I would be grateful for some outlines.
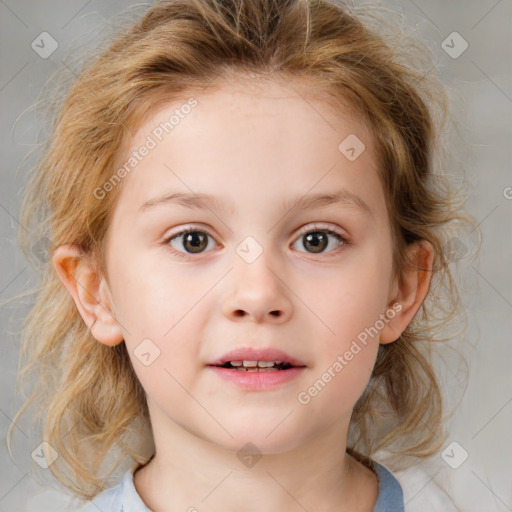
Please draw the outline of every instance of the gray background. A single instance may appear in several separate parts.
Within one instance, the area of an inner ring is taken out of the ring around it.
[[[450,437],[446,445],[457,442],[447,453],[456,458],[466,451],[469,457],[455,470],[438,454],[429,469],[410,480],[407,510],[442,484],[450,485],[451,500],[463,510],[483,512],[512,510],[512,336],[512,233],[512,199],[507,199],[505,191],[512,186],[511,159],[512,67],[512,0],[382,1],[383,6],[404,13],[406,30],[415,33],[436,55],[442,80],[451,90],[462,117],[468,146],[462,150],[464,160],[461,165],[472,190],[466,209],[480,224],[483,240],[480,258],[467,264],[460,276],[468,319],[468,330],[457,339],[470,363],[470,377],[467,389],[450,423]],[[16,242],[21,189],[26,180],[26,173],[38,153],[28,158],[18,171],[22,159],[36,144],[38,131],[43,128],[30,108],[44,83],[67,56],[82,52],[95,43],[98,34],[114,15],[134,4],[120,1],[77,0],[29,1],[0,0],[0,78],[1,146],[0,229],[1,237],[0,280],[1,364],[0,433],[0,512],[58,510],[67,500],[56,491],[50,492],[49,470],[38,470],[39,483],[31,472],[34,465],[30,455],[41,440],[30,438],[21,424],[16,430],[14,446],[15,464],[9,458],[5,442],[5,433],[20,403],[15,387],[20,322],[29,306],[7,300],[30,287],[34,281],[32,273]],[[30,45],[45,30],[58,42],[58,49],[47,59],[41,58]],[[469,43],[468,49],[456,59],[449,56],[440,45],[455,30]],[[457,385],[462,370],[450,359],[445,372],[448,394],[456,401],[460,396]]]

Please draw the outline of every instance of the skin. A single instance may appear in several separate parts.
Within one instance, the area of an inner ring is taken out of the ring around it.
[[[262,86],[231,83],[196,96],[199,105],[143,159],[123,182],[106,241],[108,279],[96,272],[93,262],[71,245],[60,246],[53,255],[53,264],[95,339],[110,346],[125,341],[136,373],[146,392],[156,449],[155,459],[134,474],[134,483],[144,502],[155,512],[172,510],[251,511],[372,511],[379,490],[376,475],[345,452],[351,411],[368,383],[380,343],[393,343],[414,317],[429,290],[431,272],[410,269],[401,282],[393,277],[391,234],[384,193],[377,175],[377,162],[369,131],[358,118],[299,93],[286,82],[273,81]],[[276,390],[244,391],[212,374],[204,366],[230,350],[242,346],[277,347],[307,364],[300,377]],[[402,308],[306,406],[298,402],[297,394],[308,389],[350,346],[357,335],[373,324],[397,302]],[[281,210],[280,201],[318,192],[329,192],[343,188],[348,189],[369,204],[372,214],[341,204],[303,210]],[[231,201],[234,209],[201,211],[174,204],[161,205],[140,213],[140,206],[166,191],[177,191],[214,194]],[[332,234],[322,253],[314,253],[298,231],[303,225],[318,233],[314,223],[336,230],[350,242],[342,246]],[[154,128],[185,101],[168,103],[146,119],[131,141],[131,149],[140,147]],[[170,245],[165,239],[193,223],[195,230],[210,235],[202,253],[191,254],[181,236]],[[356,134],[367,148],[355,161],[349,161],[337,148],[349,134]],[[146,367],[134,355],[135,348],[147,337],[160,349],[160,356]],[[250,265],[234,250],[249,235],[262,247],[263,253]],[[409,247],[420,268],[432,268],[433,247],[424,240]],[[253,467],[244,466],[235,454],[247,441],[253,443],[263,456]]]

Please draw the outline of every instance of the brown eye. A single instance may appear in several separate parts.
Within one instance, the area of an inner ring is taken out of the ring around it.
[[[322,252],[328,245],[328,239],[326,234],[321,232],[314,232],[303,236],[303,240],[304,246],[310,250],[315,253]]]
[[[319,254],[325,252],[331,252],[335,249],[347,243],[344,237],[343,237],[338,233],[332,230],[327,229],[317,230],[311,230],[301,235],[296,243],[301,241],[303,246],[307,249],[299,252],[308,252],[312,254]],[[330,238],[335,238],[335,242],[330,243]],[[330,246],[332,250],[326,251],[326,250]]]
[[[207,233],[196,230],[190,230],[185,230],[178,233],[166,240],[171,246],[179,252],[184,252],[190,254],[197,254],[203,252],[208,245],[208,238],[211,237]]]

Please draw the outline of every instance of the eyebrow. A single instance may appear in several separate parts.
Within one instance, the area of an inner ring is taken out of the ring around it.
[[[341,189],[330,193],[318,193],[301,196],[297,198],[286,200],[281,203],[281,209],[284,211],[290,211],[293,209],[305,209],[318,208],[338,204],[342,205],[347,208],[357,210],[370,216],[373,216],[373,211],[363,199],[347,189]],[[158,206],[174,204],[179,204],[191,209],[210,210],[235,211],[233,203],[222,198],[202,193],[192,193],[177,192],[173,193],[167,193],[163,195],[149,200],[142,205],[139,210],[144,211],[153,209]]]

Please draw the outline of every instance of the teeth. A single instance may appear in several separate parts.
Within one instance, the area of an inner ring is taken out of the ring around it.
[[[292,367],[289,364],[285,363],[285,368],[279,368],[276,366],[283,364],[283,361],[261,361],[239,360],[237,361],[229,361],[229,364],[235,369],[239,371],[247,371],[251,372],[260,371],[277,371]]]
[[[275,372],[279,371],[279,369],[275,367],[262,368],[256,367],[246,367],[242,366],[236,368],[237,371],[246,372]]]
[[[276,361],[250,361],[244,360],[243,362],[243,366],[246,367],[250,368],[255,367],[264,368],[268,368],[276,365]]]
[[[273,361],[267,361],[269,362],[263,361],[258,361],[258,367],[263,368],[271,367],[275,365],[276,363]]]

